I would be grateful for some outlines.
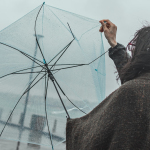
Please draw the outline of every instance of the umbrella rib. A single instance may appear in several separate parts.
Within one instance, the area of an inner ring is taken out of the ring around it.
[[[36,41],[41,53],[44,60],[46,62],[45,58],[42,51],[37,38],[36,29],[36,25],[38,16],[44,4],[45,3],[43,3],[39,11],[38,12],[38,13],[36,17],[34,29],[35,31]]]
[[[43,68],[44,68],[41,64],[37,63],[34,59],[31,59],[30,56],[26,56],[26,54],[24,54],[24,55],[37,64]]]
[[[54,71],[53,75],[57,73],[58,71],[59,73],[59,70],[55,72]]]
[[[26,93],[27,92],[39,82],[47,73],[45,73],[41,78],[28,89],[24,92]],[[38,76],[40,74],[39,72]],[[32,81],[32,83],[33,83],[33,82]],[[31,84],[30,83],[30,85],[31,85]]]
[[[39,60],[34,57],[30,56],[30,55],[23,52],[20,53],[23,53],[24,55],[28,55],[27,56],[32,58],[32,60],[36,60],[41,63],[44,64],[43,62]],[[36,61],[36,63],[37,63],[37,62]]]
[[[46,71],[38,71],[36,72],[28,72],[16,73],[11,73],[14,74],[22,74],[35,73],[41,73]]]
[[[58,17],[50,8],[49,9],[58,20],[65,28],[68,32],[69,31],[67,27],[65,25]],[[72,34],[72,33],[71,32],[71,34]]]
[[[67,23],[68,25],[72,35],[75,40],[75,36],[74,35],[68,22]]]
[[[53,65],[52,67],[51,65],[50,71],[51,69],[51,68],[55,66],[55,65],[58,61],[63,55],[67,50],[74,40],[75,39],[73,39],[64,51],[56,61]]]
[[[74,67],[84,66],[88,64],[79,64],[79,65],[68,67],[56,69],[50,70],[53,71],[59,71],[63,69],[76,68]]]
[[[50,71],[55,71],[65,69],[77,67],[82,66],[89,65],[101,57],[109,51],[109,50],[105,52],[95,59],[89,63],[85,64],[79,64],[75,66],[68,67],[62,68],[52,70]],[[61,64],[60,63],[60,65],[61,65]],[[67,64],[66,63],[66,65],[67,65]],[[68,65],[69,65],[69,64],[68,63]]]
[[[49,63],[51,62],[63,51],[69,46],[72,41],[68,43],[60,52],[55,55],[57,56],[54,56],[50,62],[47,64],[51,64]]]
[[[61,97],[59,92],[56,86],[55,81],[52,80],[53,84],[58,95],[63,106],[68,117],[69,119],[70,117],[66,108]]]
[[[14,74],[21,71],[29,70],[30,69],[40,67],[38,66],[34,67],[33,67],[25,69],[20,70],[7,74],[0,77],[0,79],[9,75]]]
[[[75,37],[68,22],[67,23],[68,25],[70,30],[73,37],[73,39],[70,43],[65,50],[57,60],[54,64],[50,69],[54,66],[55,66],[55,65],[62,56],[66,51],[75,39]]]
[[[37,59],[26,53],[21,51],[21,50],[18,49],[14,47],[4,43],[0,42],[0,44],[4,45],[13,49],[14,49],[26,56],[27,55],[43,64],[43,62]],[[26,54],[26,55],[25,55],[25,54]]]
[[[95,59],[86,65],[89,65],[101,57],[109,51],[109,50],[105,52]]]
[[[22,95],[19,99],[11,112],[11,114],[9,116],[0,134],[0,138],[13,112],[14,112],[15,109],[23,96],[26,93],[34,86],[45,76],[46,74],[43,75],[32,87],[30,87],[32,83],[34,82],[36,78],[37,78],[39,74],[34,79],[30,84]],[[30,87],[30,88],[29,87]]]
[[[47,84],[46,81],[46,75],[45,77],[45,109],[46,119],[48,130],[49,135],[52,148],[53,150],[53,145],[52,138],[49,127],[48,119],[47,112],[46,102],[47,96],[48,85],[49,77],[47,79]]]
[[[55,78],[54,79],[57,85],[63,94],[70,102],[70,103],[78,109],[85,114],[87,114],[83,111],[71,101],[68,97],[64,92],[60,86]]]
[[[85,64],[57,64],[55,66],[62,66],[65,65],[63,66],[68,65],[87,65]],[[53,66],[54,65],[47,65],[49,66]]]

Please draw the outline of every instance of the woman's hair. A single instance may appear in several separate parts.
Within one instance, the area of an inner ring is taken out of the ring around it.
[[[128,58],[128,61],[124,67],[120,70],[119,75],[120,80],[121,78],[121,83],[124,83],[137,77],[142,74],[146,72],[150,72],[150,25],[146,25],[148,26],[144,26],[134,34],[134,37],[127,46],[126,50],[129,49],[127,50],[131,51],[131,58]]]

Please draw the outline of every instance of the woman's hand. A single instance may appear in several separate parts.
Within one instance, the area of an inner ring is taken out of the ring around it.
[[[108,42],[112,48],[116,46],[117,45],[116,38],[117,26],[110,21],[111,20],[105,19],[103,20],[98,21],[102,24],[102,25],[100,29],[99,30],[100,32],[104,32],[105,36],[108,41]]]

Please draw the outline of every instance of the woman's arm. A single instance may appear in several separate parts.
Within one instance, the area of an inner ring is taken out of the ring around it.
[[[102,32],[104,32],[104,34],[109,43],[111,47],[109,50],[109,56],[114,62],[116,66],[119,76],[120,76],[120,71],[122,68],[127,62],[129,58],[129,56],[126,52],[126,48],[122,45],[116,42],[116,36],[117,30],[117,26],[114,24],[109,20],[103,19],[105,20],[101,20],[100,22],[102,25],[99,31]]]
[[[109,48],[109,56],[114,62],[114,63],[116,66],[118,73],[119,75],[120,73],[120,71],[122,68],[127,62],[130,57],[126,51],[126,49],[122,44],[118,43],[117,44],[115,47],[111,48]]]

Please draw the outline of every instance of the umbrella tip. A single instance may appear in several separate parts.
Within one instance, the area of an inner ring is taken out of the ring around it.
[[[46,2],[43,2],[43,6],[45,3]]]
[[[44,58],[43,61],[45,65],[46,63],[46,62]]]

